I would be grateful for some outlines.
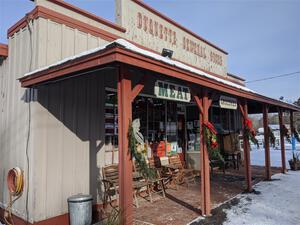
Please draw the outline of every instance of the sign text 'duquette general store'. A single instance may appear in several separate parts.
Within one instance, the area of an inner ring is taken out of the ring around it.
[[[195,35],[181,27],[178,26],[168,19],[143,6],[143,4],[133,0],[118,0],[116,5],[117,9],[117,22],[122,26],[126,28],[126,34],[127,38],[144,46],[152,49],[160,53],[164,47],[174,51],[173,57],[183,62],[207,71],[209,71],[219,75],[226,76],[227,74],[227,53],[220,49],[195,36]]]

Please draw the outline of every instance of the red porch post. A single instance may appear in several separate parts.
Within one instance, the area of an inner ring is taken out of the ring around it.
[[[201,212],[203,216],[210,216],[211,214],[211,206],[210,185],[210,172],[209,157],[207,147],[205,143],[205,137],[203,134],[203,124],[208,121],[208,111],[212,101],[213,100],[208,98],[208,94],[207,90],[205,90],[201,99],[196,95],[194,95],[194,97],[200,112],[199,114],[200,126],[200,157],[201,179]]]
[[[118,82],[117,86],[118,98],[118,134],[119,162],[119,196],[120,216],[120,220],[122,225],[133,225],[133,204],[132,177],[132,173],[133,167],[130,153],[128,147],[128,135],[129,123],[132,119],[132,103],[135,98],[142,90],[147,79],[146,80],[145,75],[138,84],[132,89],[131,81],[129,75],[128,69],[123,65],[119,66]]]
[[[282,173],[285,173],[286,172],[286,168],[285,149],[284,136],[283,129],[283,113],[281,108],[278,109],[279,117],[280,134],[281,153],[282,165]]]
[[[270,157],[270,148],[269,135],[269,131],[268,126],[269,128],[268,121],[268,107],[265,103],[263,106],[263,116],[264,134],[265,152],[265,172],[266,180],[271,180],[271,174]]]
[[[243,139],[244,157],[244,163],[246,180],[247,186],[246,190],[249,192],[253,191],[252,190],[252,179],[251,170],[250,151],[250,146],[248,138],[244,136]],[[247,102],[245,99],[244,102],[241,104],[239,104],[240,108],[243,118],[243,128],[245,123],[248,118],[248,109]]]
[[[127,72],[122,65],[119,70],[117,89],[118,95],[118,133],[119,167],[119,194],[120,218],[122,224],[127,225],[131,225],[133,222],[133,203],[132,180],[132,162],[131,157],[128,151],[128,142],[127,133],[128,135],[129,122],[132,118],[131,93],[131,81],[128,77]]]

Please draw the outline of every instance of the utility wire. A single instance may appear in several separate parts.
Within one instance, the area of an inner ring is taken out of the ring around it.
[[[244,83],[251,83],[261,81],[274,79],[284,77],[295,75],[297,74],[300,75],[300,71],[295,71],[297,72],[287,73],[289,74],[284,74],[273,76],[268,77],[260,79],[247,81]]]

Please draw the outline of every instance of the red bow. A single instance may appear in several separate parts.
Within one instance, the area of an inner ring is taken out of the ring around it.
[[[205,122],[204,124],[212,133],[216,135],[217,134],[217,130],[216,132],[214,125],[213,127],[213,123],[212,125],[209,121]]]

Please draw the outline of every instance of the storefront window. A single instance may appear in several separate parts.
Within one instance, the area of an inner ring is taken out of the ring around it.
[[[107,146],[108,150],[114,150],[114,148],[117,148],[118,144],[118,113],[117,108],[118,110],[117,99],[117,94],[112,92],[108,92],[106,93],[105,106],[105,145]]]

